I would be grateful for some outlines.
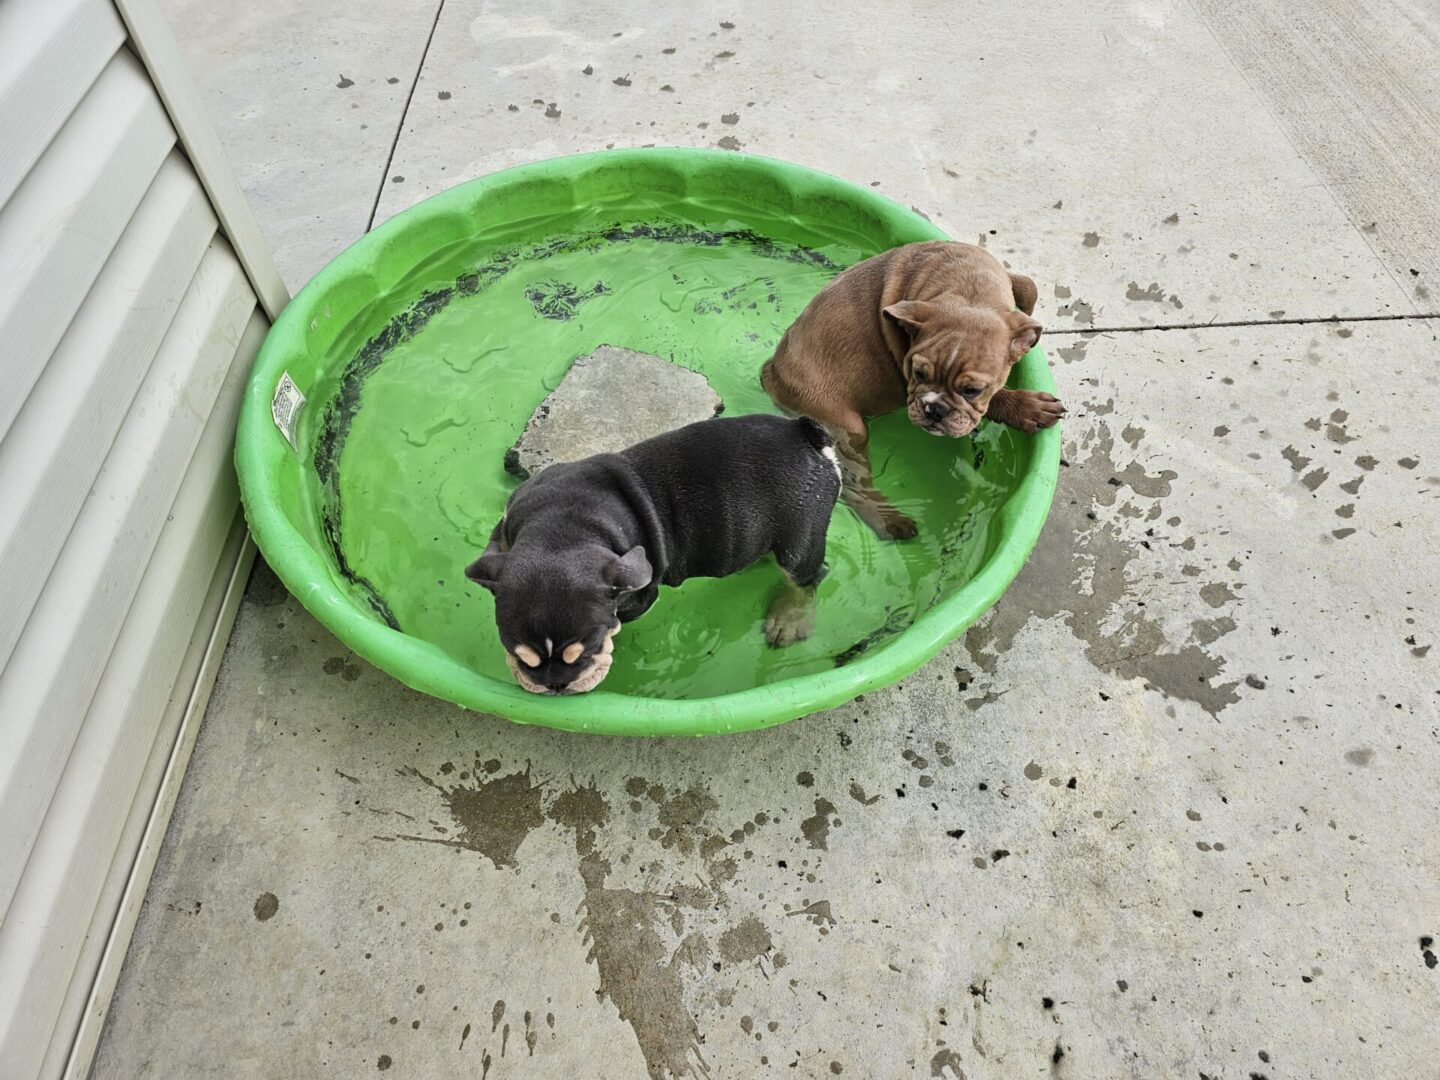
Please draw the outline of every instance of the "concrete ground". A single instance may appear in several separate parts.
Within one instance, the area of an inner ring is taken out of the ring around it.
[[[1071,407],[1059,495],[1036,555],[992,613],[913,677],[851,705],[751,736],[696,741],[613,741],[521,728],[416,695],[347,653],[260,567],[250,585],[94,1068],[96,1077],[899,1077],[1415,1077],[1436,1075],[1439,934],[1440,637],[1440,437],[1436,433],[1440,267],[1440,15],[1403,0],[1043,0],[1019,13],[994,4],[564,4],[543,0],[311,3],[259,0],[222,14],[200,0],[167,0],[224,138],[293,288],[371,223],[457,181],[525,160],[614,145],[717,145],[783,157],[877,186],[1037,278],[1055,378]]]

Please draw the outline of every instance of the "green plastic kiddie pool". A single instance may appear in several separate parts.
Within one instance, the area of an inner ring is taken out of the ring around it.
[[[247,517],[259,549],[293,595],[353,651],[418,691],[519,722],[612,735],[697,735],[760,728],[833,706],[911,673],[994,603],[1032,550],[1051,503],[1059,465],[1059,428],[1028,436],[989,423],[961,441],[928,436],[896,414],[872,423],[871,451],[878,485],[921,526],[917,539],[882,543],[843,505],[833,515],[813,637],[781,651],[765,646],[760,620],[779,572],[769,559],[729,579],[697,579],[671,590],[616,638],[614,667],[598,690],[552,698],[522,691],[507,671],[488,592],[466,581],[462,569],[480,552],[517,481],[503,468],[505,452],[575,359],[605,343],[657,355],[704,374],[732,414],[773,410],[757,375],[784,330],[814,294],[843,267],[898,244],[946,237],[925,219],[861,187],[792,164],[722,151],[647,149],[611,151],[536,163],[459,185],[398,215],[348,248],[312,280],[277,319],[255,364],[238,427],[236,460]],[[1037,347],[1015,366],[1011,385],[1052,391],[1046,359]]]

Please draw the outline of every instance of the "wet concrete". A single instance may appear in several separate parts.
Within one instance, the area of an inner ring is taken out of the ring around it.
[[[1321,1077],[1429,1075],[1440,984],[1434,826],[1440,766],[1433,537],[1440,531],[1440,438],[1426,418],[1440,378],[1440,319],[1293,323],[1295,317],[1413,313],[1387,262],[1324,189],[1318,165],[1284,137],[1273,93],[1187,4],[1100,5],[1079,26],[1059,7],[1027,18],[1026,63],[1056,65],[1053,82],[1001,79],[1017,42],[976,5],[935,20],[908,13],[841,10],[823,24],[756,4],[692,13],[446,2],[396,156],[380,215],[462,176],[548,153],[651,141],[709,144],[721,138],[847,174],[921,208],[962,238],[982,233],[1038,281],[1051,328],[1243,319],[1255,326],[1059,335],[1046,340],[1070,413],[1055,508],[1034,557],[991,613],[909,679],[841,708],[737,739],[610,741],[518,727],[418,696],[349,654],[259,567],[242,610],[123,975],[95,1076],[680,1077]],[[895,65],[857,27],[880,18],[934,64]],[[783,46],[815,34],[802,63]]]

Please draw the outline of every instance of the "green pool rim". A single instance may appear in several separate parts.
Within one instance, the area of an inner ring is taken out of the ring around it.
[[[763,728],[835,706],[908,675],[932,657],[994,604],[1022,567],[1038,539],[1054,495],[1060,460],[1060,427],[1035,434],[1029,469],[992,519],[1000,543],[972,579],[917,618],[911,626],[843,666],[709,698],[677,699],[642,697],[598,690],[582,695],[547,698],[475,672],[434,645],[390,628],[335,582],[329,555],[315,548],[292,524],[276,498],[279,469],[314,469],[309,452],[297,456],[272,421],[270,400],[283,371],[307,351],[306,330],[323,307],[332,285],[364,273],[375,279],[393,239],[404,231],[459,213],[473,219],[480,200],[533,187],[544,200],[567,188],[573,202],[585,198],[585,180],[634,166],[644,178],[663,170],[686,191],[742,195],[751,184],[769,198],[782,191],[798,217],[806,206],[846,206],[887,232],[887,246],[948,236],[926,219],[864,187],[785,161],[719,150],[648,148],[604,151],[539,161],[462,183],[401,212],[345,249],[313,277],[275,321],[253,365],[237,427],[235,460],[246,517],[257,546],[284,585],[316,619],[358,655],[414,689],[472,710],[499,715],[516,722],[598,734],[639,736],[720,734]],[[1015,368],[1011,385],[1054,392],[1044,352],[1037,346]],[[456,552],[457,567],[472,553]]]

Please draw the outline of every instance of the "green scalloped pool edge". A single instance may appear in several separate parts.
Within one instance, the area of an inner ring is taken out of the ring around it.
[[[648,148],[606,151],[552,159],[516,167],[455,186],[396,215],[340,253],[307,284],[278,317],[253,365],[237,430],[235,460],[247,522],[260,551],[285,586],[316,619],[359,656],[414,689],[472,710],[501,716],[516,722],[587,733],[638,736],[721,734],[763,728],[836,706],[908,675],[931,658],[993,605],[1018,573],[1038,540],[1054,495],[1060,460],[1060,427],[1037,433],[1030,469],[993,519],[1001,542],[975,577],[888,641],[841,667],[711,698],[685,700],[635,697],[598,690],[578,696],[542,697],[476,673],[431,644],[396,631],[359,609],[333,582],[326,561],[291,524],[273,496],[276,469],[311,466],[308,456],[297,457],[271,420],[271,395],[290,357],[305,352],[304,331],[333,282],[357,270],[372,273],[384,258],[389,238],[420,223],[475,204],[484,195],[515,184],[545,180],[573,182],[598,167],[610,171],[630,163],[666,167],[684,175],[721,168],[784,185],[807,198],[829,197],[867,211],[895,235],[896,243],[950,238],[917,214],[865,188],[818,171],[774,159],[717,150]],[[1013,382],[1026,388],[1054,392],[1044,352],[1036,347],[1017,366]]]

